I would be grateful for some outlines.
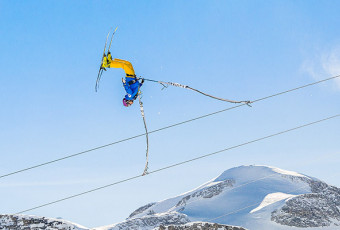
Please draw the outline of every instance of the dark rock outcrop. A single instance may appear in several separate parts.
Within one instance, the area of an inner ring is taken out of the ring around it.
[[[132,213],[130,215],[128,218],[128,219],[134,217],[136,215],[141,213],[151,207],[155,204],[156,204],[155,201],[154,203],[150,203],[139,208]],[[154,213],[149,213],[152,214]]]
[[[0,215],[0,229],[3,230],[41,230],[45,229],[52,230],[83,230],[88,228],[83,228],[71,223],[66,221],[49,218],[32,216],[16,215]]]
[[[128,219],[125,221],[107,228],[105,229],[110,230],[133,230],[148,229],[152,229],[156,227],[157,226],[164,225],[179,225],[188,223],[190,221],[186,215],[176,212],[172,212],[168,213],[165,213],[153,215],[148,215],[143,217],[137,218]]]
[[[297,227],[303,228],[316,227],[324,227],[333,225],[340,226],[340,189],[333,186],[330,186],[323,182],[311,180],[307,182],[310,185],[312,193],[300,195],[293,198],[287,201],[285,205],[281,208],[272,212],[271,216],[271,220],[282,225],[292,226]]]
[[[166,226],[158,226],[160,227],[155,229],[157,230],[247,230],[244,228],[240,227],[230,226],[213,223],[208,223],[194,222],[196,223],[191,223],[183,225],[178,226],[174,225]]]
[[[236,182],[233,180],[229,180],[229,179],[219,183],[206,188],[202,189],[183,198],[177,203],[176,207],[185,205],[190,199],[199,197],[204,198],[211,198],[218,195],[223,192],[225,188],[229,187],[233,187],[233,184]]]

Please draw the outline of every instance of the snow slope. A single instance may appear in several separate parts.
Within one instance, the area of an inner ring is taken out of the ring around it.
[[[285,199],[295,197],[295,195],[287,194],[279,192],[275,193],[268,194],[267,196],[266,196],[258,207],[250,211],[250,213],[252,213],[258,211],[267,206],[282,200],[287,200]]]

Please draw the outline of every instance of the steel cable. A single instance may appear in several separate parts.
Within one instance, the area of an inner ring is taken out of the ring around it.
[[[171,165],[152,171],[145,175],[144,176],[148,176],[149,175],[155,173],[181,165],[217,154],[223,152],[227,151],[246,145],[266,139],[276,136],[312,125],[328,120],[336,118],[340,116],[340,114],[339,114],[332,116],[319,120],[289,129],[279,132],[266,136],[246,142],[245,142],[241,144],[230,147],[211,153],[199,156],[199,157],[194,158],[184,161]],[[64,201],[73,198],[96,191],[109,187],[129,181],[142,177],[144,175],[139,175],[132,177],[116,182],[90,190],[77,194],[67,197],[51,202],[41,205],[28,209],[15,213],[16,214],[20,214],[40,208]]]
[[[0,175],[0,179],[6,177],[26,171],[30,170],[50,164],[58,162],[64,160],[90,152],[94,151],[114,145],[120,143],[127,141],[146,135],[146,133],[145,133],[137,135],[114,142],[100,146],[90,149],[73,154],[53,160],[49,161],[29,167],[19,170],[11,172],[6,174]],[[157,132],[174,127],[178,126],[197,120],[214,115],[234,109],[243,106],[247,104],[241,104],[221,110],[207,114],[191,119],[160,128],[149,132],[147,133],[149,134]],[[252,104],[261,101],[277,96],[294,91],[307,87],[314,85],[340,77],[340,75],[339,75],[332,77],[318,81],[308,84],[295,88],[278,93],[261,98],[252,101]]]

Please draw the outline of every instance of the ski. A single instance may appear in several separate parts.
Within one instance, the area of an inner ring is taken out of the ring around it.
[[[99,86],[100,77],[101,77],[103,70],[102,66],[103,62],[103,60],[105,56],[106,47],[109,35],[111,31],[112,30],[110,30],[107,35],[106,40],[104,47],[104,49],[100,64],[100,66],[97,78],[95,88],[96,93]]]
[[[99,83],[104,69],[106,72],[106,69],[102,67],[103,62],[104,58],[107,54],[106,53],[106,48],[108,40],[110,33],[112,30],[112,28],[111,28],[107,35],[106,40],[104,47],[103,55],[102,56],[100,66],[98,73],[95,87],[95,89],[96,93],[99,87]],[[111,45],[113,37],[118,27],[116,27],[111,37],[110,43],[108,48],[107,53],[109,52]]]
[[[112,43],[112,40],[116,31],[118,28],[118,26],[117,26],[114,31],[111,37],[110,43],[108,48],[108,52],[110,52],[110,48]]]

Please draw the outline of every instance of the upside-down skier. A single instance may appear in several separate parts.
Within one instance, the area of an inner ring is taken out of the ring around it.
[[[146,133],[146,162],[144,170],[142,175],[148,174],[148,150],[149,152],[148,132],[145,119],[144,112],[143,104],[141,100],[140,89],[144,82],[144,80],[161,84],[164,87],[173,86],[192,90],[196,92],[215,99],[231,103],[243,103],[249,106],[253,102],[249,101],[236,101],[223,98],[216,97],[182,84],[170,82],[166,82],[148,79],[140,78],[140,79],[136,77],[134,69],[131,63],[128,61],[116,58],[113,61],[111,55],[110,50],[112,39],[118,27],[117,27],[112,34],[110,42],[107,51],[106,47],[110,32],[108,33],[105,44],[102,58],[97,78],[95,89],[97,91],[99,84],[100,79],[103,72],[107,68],[122,68],[125,72],[126,76],[122,80],[123,84],[126,94],[123,100],[123,106],[127,107],[131,106],[136,99],[139,98],[140,109],[143,120]]]
[[[106,68],[122,68],[125,72],[126,75],[125,78],[122,78],[123,85],[125,89],[126,93],[125,97],[123,99],[123,105],[127,107],[131,106],[138,96],[140,87],[143,85],[144,81],[142,78],[140,83],[140,79],[136,77],[132,64],[128,61],[116,58],[113,60],[110,52],[108,52],[107,56],[104,56],[103,61],[101,68],[105,69]]]

